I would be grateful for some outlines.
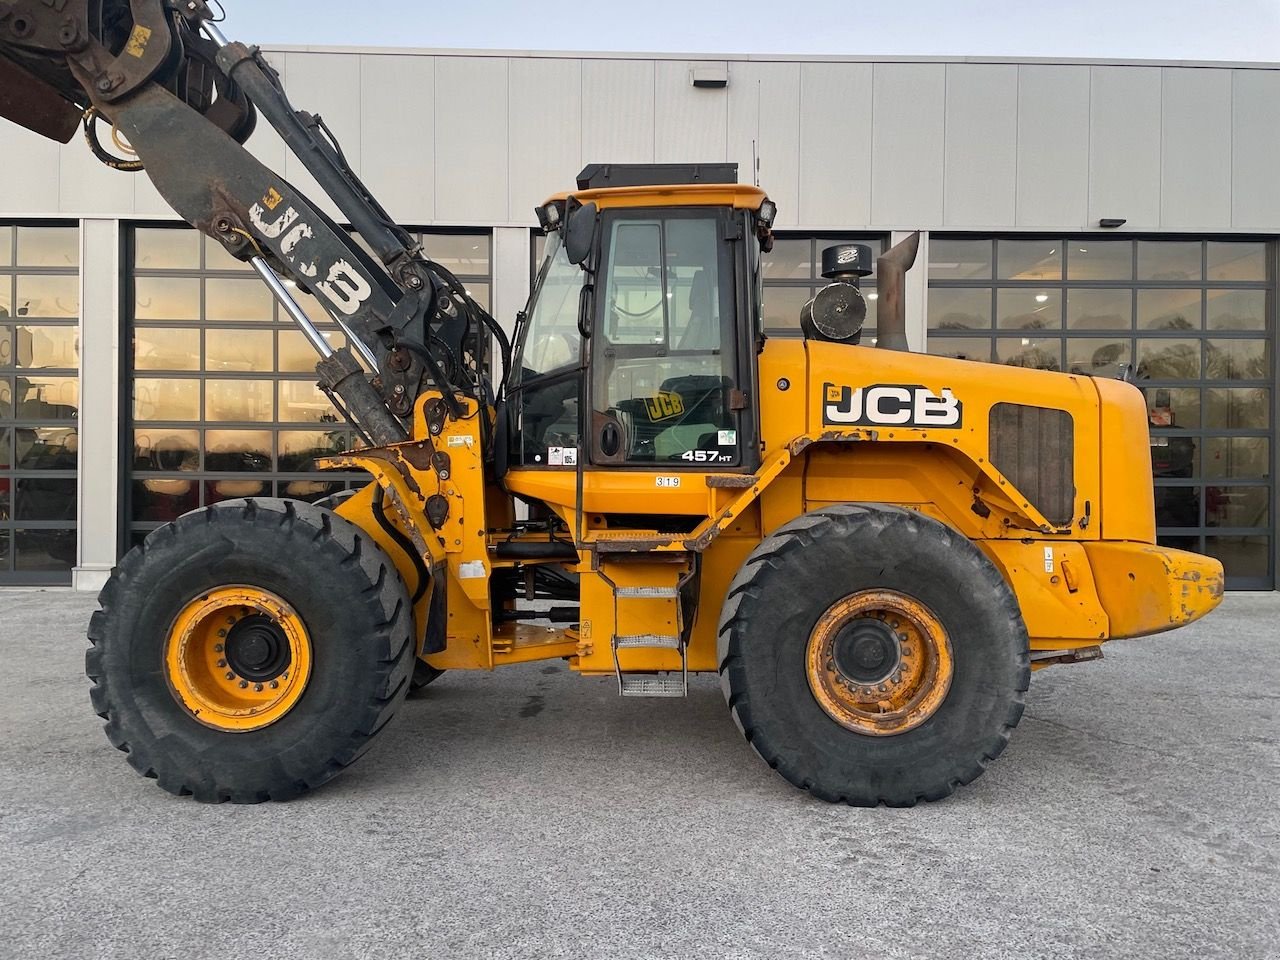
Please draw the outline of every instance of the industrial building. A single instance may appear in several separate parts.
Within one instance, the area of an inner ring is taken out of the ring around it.
[[[1232,589],[1275,589],[1277,237],[1280,232],[1280,66],[1255,64],[701,56],[279,48],[270,54],[297,105],[321,113],[374,193],[507,326],[524,305],[540,245],[533,208],[591,162],[737,162],[742,180],[758,180],[778,205],[778,242],[766,261],[766,328],[778,336],[798,335],[799,309],[820,285],[820,250],[842,239],[886,247],[910,231],[923,230],[922,255],[908,278],[909,334],[914,350],[1132,380],[1147,394],[1161,541],[1220,557]],[[62,146],[0,122],[0,584],[101,586],[117,557],[154,527],[200,505],[248,495],[318,498],[362,479],[315,473],[311,458],[349,445],[352,434],[314,386],[312,351],[247,268],[179,223],[145,177],[108,171],[78,140]],[[305,191],[310,177],[262,123],[252,151]],[[333,337],[341,337],[316,304],[308,306]]]

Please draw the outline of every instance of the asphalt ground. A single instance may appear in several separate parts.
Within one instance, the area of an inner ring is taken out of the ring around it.
[[[108,744],[88,703],[83,634],[94,600],[70,592],[0,592],[0,956],[18,958],[628,958],[810,957],[941,958],[1280,958],[1280,595],[1233,595],[1209,620],[1164,637],[1115,644],[1101,663],[1052,668],[1034,676],[1026,714],[1005,756],[980,780],[943,802],[908,810],[835,808],[791,788],[756,757],[733,727],[714,679],[698,678],[687,701],[619,700],[611,680],[577,678],[559,664],[510,669],[493,675],[445,675],[422,700],[411,701],[369,754],[340,779],[305,799],[284,805],[210,807],[172,797],[136,775]]]

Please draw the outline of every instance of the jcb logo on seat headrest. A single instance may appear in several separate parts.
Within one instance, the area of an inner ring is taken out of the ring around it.
[[[846,426],[908,426],[942,428],[959,428],[962,423],[962,403],[949,388],[943,388],[940,395],[921,385],[901,385],[883,384],[857,388],[825,383],[823,424]]]

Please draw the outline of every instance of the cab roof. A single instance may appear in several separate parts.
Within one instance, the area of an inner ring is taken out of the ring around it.
[[[733,183],[719,184],[696,183],[692,184],[644,185],[567,191],[553,195],[544,204],[561,203],[572,197],[582,203],[594,202],[599,209],[686,206],[729,206],[737,209],[758,210],[767,198],[766,193],[758,187]]]

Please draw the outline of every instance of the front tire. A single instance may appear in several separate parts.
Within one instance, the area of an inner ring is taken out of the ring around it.
[[[138,771],[172,793],[204,801],[249,803],[293,798],[332,779],[365,752],[405,698],[415,662],[411,610],[406,590],[392,562],[358,527],[322,508],[296,501],[249,498],[195,511],[156,531],[122,560],[100,597],[100,609],[91,619],[86,663],[94,708],[105,719],[108,738]]]
[[[937,800],[977,778],[1003,750],[1022,713],[1030,673],[1027,634],[1013,593],[990,561],[966,538],[945,525],[917,513],[884,505],[848,504],[815,511],[785,525],[756,548],[731,585],[719,625],[721,683],[734,718],[757,753],[791,783],[827,801],[863,805],[910,806],[920,800]]]

